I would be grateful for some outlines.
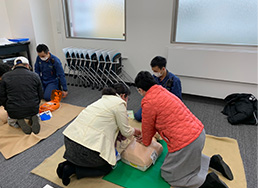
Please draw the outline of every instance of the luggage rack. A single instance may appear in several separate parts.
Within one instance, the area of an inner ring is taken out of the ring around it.
[[[122,69],[122,60],[121,53],[115,50],[99,49],[89,49],[69,47],[62,49],[65,55],[66,61],[64,66],[64,70],[68,75],[67,84],[69,85],[83,87],[90,87],[93,89],[98,89],[100,90],[111,85],[115,83],[122,83],[129,88],[129,87],[122,78],[124,72]]]

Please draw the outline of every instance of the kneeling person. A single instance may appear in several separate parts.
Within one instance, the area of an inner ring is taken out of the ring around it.
[[[181,100],[163,87],[159,86],[149,72],[145,71],[140,71],[135,79],[135,84],[138,89],[138,91],[143,97],[141,104],[142,110],[142,138],[138,137],[139,141],[142,141],[143,145],[148,146],[151,144],[152,138],[158,131],[159,134],[167,144],[168,152],[161,167],[161,175],[172,187],[197,188],[229,188],[214,172],[208,173],[208,169],[212,168],[216,170],[229,180],[233,180],[233,175],[229,166],[225,163],[220,155],[214,155],[210,158],[202,153],[206,137],[204,126],[200,120],[187,108]]]
[[[78,179],[85,177],[94,177],[106,175],[111,172],[112,168],[116,164],[115,145],[115,141],[120,132],[122,136],[129,137],[132,135],[138,136],[142,133],[139,129],[131,127],[128,123],[127,106],[128,96],[130,93],[129,89],[121,83],[118,83],[111,87],[103,89],[101,98],[88,106],[77,117],[63,132],[64,136],[65,151],[64,156],[66,160],[58,165],[57,172],[59,178],[61,178],[64,185],[68,185],[70,182],[70,176],[75,173]]]
[[[30,67],[28,59],[24,57],[17,57],[14,62],[14,70],[6,73],[2,76],[0,87],[0,105],[3,105],[8,114],[8,124],[15,127],[21,127],[24,133],[29,134],[32,132],[38,134],[40,130],[39,117],[38,118],[39,107],[40,101],[43,95],[42,87],[40,79],[38,75],[34,73],[29,70]],[[25,121],[25,119],[28,119],[32,126],[28,125]]]

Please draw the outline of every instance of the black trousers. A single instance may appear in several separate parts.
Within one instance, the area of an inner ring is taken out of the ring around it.
[[[83,146],[77,143],[65,136],[64,139],[65,146],[66,150],[65,149],[64,158],[68,161],[64,163],[71,165],[70,166],[73,168],[78,179],[85,177],[94,177],[107,175],[112,169],[112,167],[109,163],[99,156],[99,153]]]
[[[88,167],[84,167],[76,166],[75,171],[75,173],[77,177],[77,179],[80,179],[86,177],[93,177],[104,176],[111,172],[112,168],[112,166],[108,164],[109,165],[106,165],[98,167],[92,168]]]

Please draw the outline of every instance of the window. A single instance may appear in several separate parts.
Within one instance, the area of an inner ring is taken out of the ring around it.
[[[63,0],[64,9],[66,25],[66,33],[67,37],[84,38],[102,39],[125,40],[125,0]]]
[[[258,45],[257,30],[258,16],[257,12],[258,0],[177,0],[176,11],[176,27],[173,38],[173,42],[188,43],[220,44],[243,45]]]

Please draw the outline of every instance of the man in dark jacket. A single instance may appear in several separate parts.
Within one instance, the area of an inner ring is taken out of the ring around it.
[[[8,65],[4,63],[0,63],[0,82],[1,80],[1,79],[4,73],[5,73],[11,70],[11,67]]]
[[[41,82],[39,76],[35,73],[32,72],[28,69],[30,68],[28,60],[24,57],[17,57],[14,62],[14,70],[6,73],[2,77],[0,88],[0,105],[3,105],[8,114],[8,124],[15,127],[21,127],[24,133],[29,134],[32,132],[38,134],[40,130],[39,118],[38,114],[40,101],[43,95],[42,87]],[[24,119],[29,119],[29,122],[31,122],[31,126],[26,123]]]

